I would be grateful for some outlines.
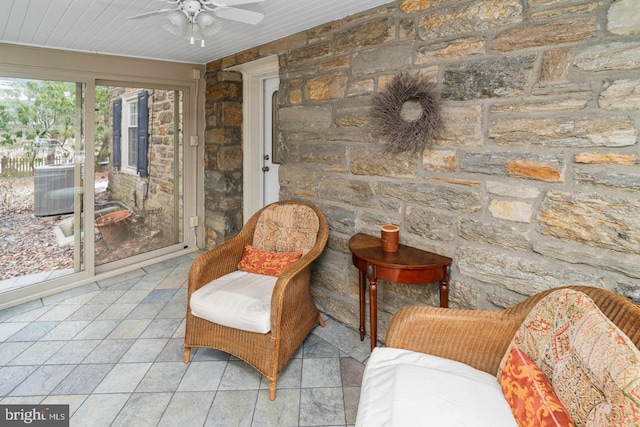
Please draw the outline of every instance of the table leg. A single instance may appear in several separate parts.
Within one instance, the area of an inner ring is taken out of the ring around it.
[[[359,271],[359,288],[360,322],[359,330],[360,332],[360,341],[363,341],[366,333],[365,324],[365,301],[366,287],[365,289],[366,283],[366,275],[365,271]]]
[[[443,275],[444,278],[440,281],[440,306],[443,308],[448,308],[448,297],[449,289],[447,277],[447,269],[445,266],[444,270]]]
[[[369,281],[369,288],[370,310],[370,324],[371,346],[371,350],[375,349],[377,342],[377,278],[373,275],[368,277]]]

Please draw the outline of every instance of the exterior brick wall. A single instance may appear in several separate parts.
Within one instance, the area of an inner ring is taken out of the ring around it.
[[[330,241],[313,274],[313,291],[319,308],[348,325],[358,327],[357,272],[352,266],[347,241],[356,231],[377,235],[382,223],[400,225],[400,242],[452,257],[450,302],[453,307],[496,309],[510,306],[539,291],[568,284],[603,286],[640,302],[640,169],[638,165],[638,128],[640,124],[640,3],[636,0],[408,0],[395,2],[207,64],[206,210],[209,246],[215,246],[236,232],[241,225],[241,76],[224,68],[278,53],[280,65],[280,124],[284,162],[280,168],[281,199],[298,198],[313,201],[325,211],[331,227]],[[370,124],[371,97],[401,71],[413,71],[434,82],[443,102],[444,134],[421,153],[386,154]],[[389,316],[405,304],[438,304],[437,286],[411,286],[383,283],[379,291],[379,337],[383,337]]]

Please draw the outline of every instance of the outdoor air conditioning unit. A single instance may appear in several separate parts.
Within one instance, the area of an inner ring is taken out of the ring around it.
[[[74,164],[58,164],[56,165],[48,165],[34,168],[34,216],[46,216],[72,213],[74,209]]]

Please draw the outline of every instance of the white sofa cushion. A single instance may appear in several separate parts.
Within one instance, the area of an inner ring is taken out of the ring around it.
[[[445,427],[449,426],[496,427],[518,427],[510,408],[505,399],[496,377],[462,363],[426,354],[399,349],[377,347],[373,351],[367,363],[363,377],[356,423],[358,427],[392,426],[404,427],[415,426]]]
[[[266,333],[270,332],[270,313],[272,292],[278,279],[277,277],[262,275],[238,270],[221,277],[207,284],[193,293],[190,300],[191,311],[194,316],[202,318],[218,324],[251,332]]]

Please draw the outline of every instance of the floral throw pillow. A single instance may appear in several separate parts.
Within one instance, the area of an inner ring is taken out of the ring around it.
[[[576,426],[621,427],[640,426],[640,352],[633,342],[610,320],[586,294],[570,289],[559,289],[549,294],[534,306],[519,328],[505,354],[498,372],[498,379],[512,347],[520,348],[538,366],[553,387],[554,392],[566,409]]]
[[[316,242],[319,228],[319,220],[313,209],[306,205],[294,204],[275,204],[267,207],[258,218],[252,242],[253,246],[265,250],[280,252],[301,252],[304,256],[312,249]]]
[[[302,256],[302,252],[273,252],[260,249],[247,244],[244,249],[242,258],[238,265],[238,269],[248,272],[265,275],[274,276],[280,276],[284,271],[298,260]]]
[[[506,399],[510,406],[517,423],[521,427],[573,427],[574,425],[567,411],[555,394],[547,379],[543,373],[526,354],[519,349],[514,347],[510,352],[500,375],[499,381]]]

